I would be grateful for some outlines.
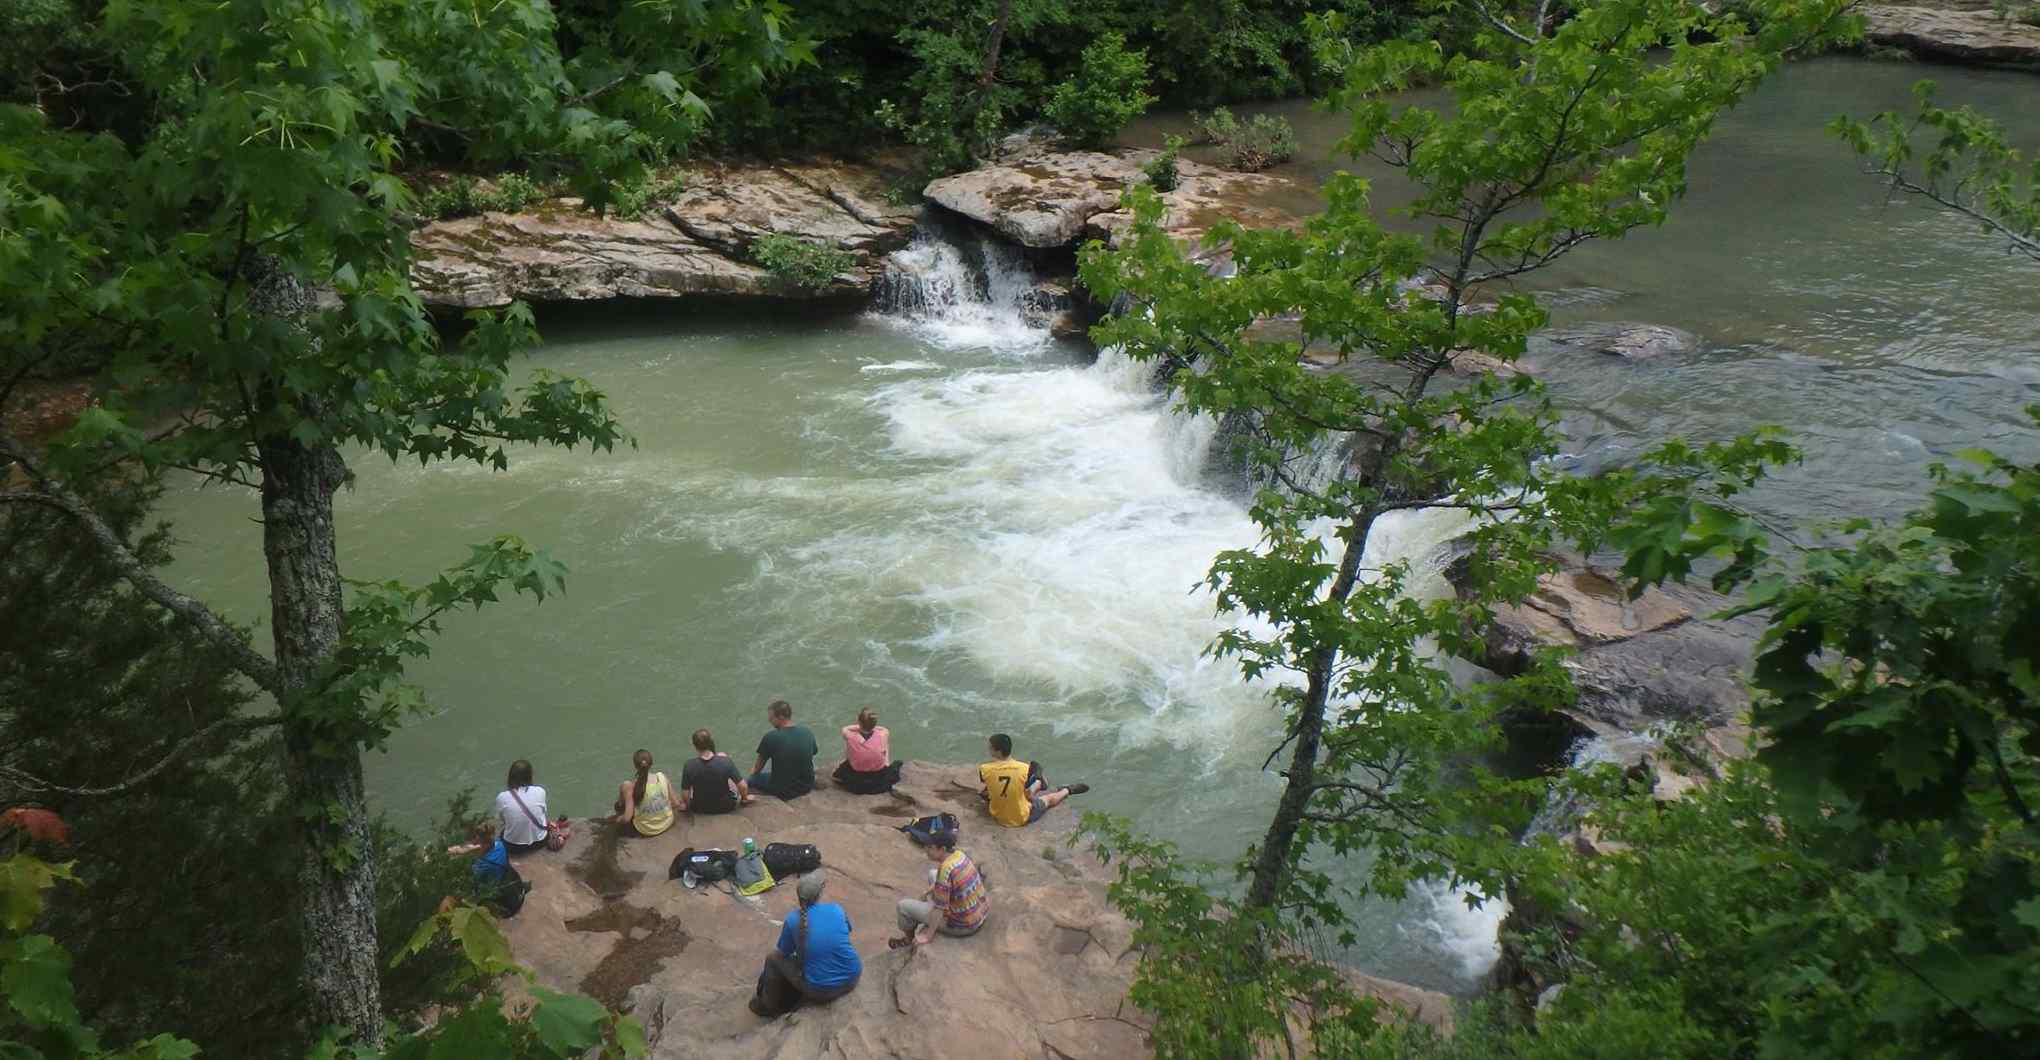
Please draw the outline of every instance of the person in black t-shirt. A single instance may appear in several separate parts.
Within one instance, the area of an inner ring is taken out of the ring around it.
[[[784,700],[774,700],[767,708],[768,720],[772,727],[761,740],[757,748],[758,758],[748,781],[750,788],[785,799],[794,799],[810,793],[814,787],[814,759],[820,748],[809,729],[793,723],[793,707]]]
[[[698,814],[722,814],[732,812],[740,805],[755,801],[746,782],[729,756],[716,752],[712,735],[705,727],[693,733],[692,742],[698,754],[683,767],[680,809]]]

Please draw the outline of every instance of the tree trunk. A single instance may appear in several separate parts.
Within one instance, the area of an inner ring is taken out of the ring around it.
[[[1247,909],[1273,908],[1285,877],[1295,839],[1314,790],[1337,651],[1322,646],[1310,656],[1285,788],[1256,857],[1246,899]],[[1360,564],[1376,513],[1370,510],[1358,514],[1347,529],[1344,551],[1328,599],[1341,602],[1347,600],[1357,583]]]
[[[1013,0],[1001,0],[998,13],[992,28],[981,63],[981,69],[978,85],[980,93],[989,88],[995,79],[1004,37],[1012,13]]]
[[[315,1007],[313,1022],[352,1030],[356,1043],[377,1044],[382,1030],[376,922],[376,875],[354,718],[330,714],[319,701],[319,684],[340,640],[343,611],[331,497],[345,479],[345,464],[329,446],[308,447],[288,438],[270,438],[261,443],[264,549],[269,573],[275,655],[284,721],[285,776],[301,828],[298,911],[303,949],[303,980]]]

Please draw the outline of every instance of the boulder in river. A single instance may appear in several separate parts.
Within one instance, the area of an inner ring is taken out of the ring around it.
[[[1118,208],[1120,196],[1128,186],[1146,181],[1141,168],[1158,154],[1150,150],[1040,151],[932,181],[923,193],[931,202],[986,225],[1029,248],[1067,248],[1089,238],[1105,238],[1132,219]],[[1183,240],[1192,240],[1223,220],[1234,220],[1253,228],[1297,225],[1299,218],[1278,204],[1283,200],[1301,201],[1310,191],[1283,176],[1234,172],[1186,160],[1178,160],[1178,188],[1161,195],[1167,206],[1164,227]]]
[[[1668,355],[1689,352],[1698,347],[1698,339],[1692,333],[1663,325],[1629,322],[1607,322],[1558,328],[1545,333],[1541,338],[1555,345],[1591,351],[1634,362],[1653,359]]]
[[[1865,19],[1865,40],[1872,44],[1899,48],[1923,57],[1961,63],[2040,67],[2040,28],[2014,17],[1999,17],[1987,0],[1946,0],[1940,3],[1931,1],[1908,4],[1869,4],[1860,9]]]
[[[895,795],[857,797],[829,787],[790,803],[768,797],[732,815],[680,820],[662,837],[617,839],[609,826],[582,822],[564,851],[523,856],[516,865],[534,887],[521,912],[503,924],[515,955],[548,988],[580,991],[633,1012],[652,1034],[654,1058],[713,1056],[730,1060],[827,1056],[847,1060],[1042,1057],[1089,1060],[1149,1056],[1145,1023],[1125,995],[1138,958],[1130,926],[1105,899],[1105,867],[1065,845],[1082,805],[1065,806],[1034,827],[1007,830],[990,820],[976,794],[976,769],[909,762]],[[790,882],[749,900],[667,879],[668,865],[683,847],[738,848],[746,835],[767,842],[813,843],[820,849],[828,879],[824,900],[841,904],[849,915],[864,971],[854,991],[828,1005],[802,1007],[788,1017],[761,1020],[746,1008],[764,957],[796,899]],[[915,816],[945,811],[963,820],[961,847],[976,860],[991,886],[992,917],[977,935],[898,952],[887,949],[898,898],[921,895],[929,862],[896,826]],[[1429,991],[1360,976],[1362,988],[1436,1025],[1449,1022],[1449,998]]]
[[[573,199],[552,200],[525,214],[498,213],[430,223],[412,235],[414,282],[427,304],[466,308],[496,306],[518,299],[546,302],[709,295],[814,298],[857,296],[872,288],[885,254],[906,244],[915,223],[915,211],[886,202],[883,175],[876,170],[825,162],[800,165],[740,167],[694,174],[683,192],[638,220],[594,216]],[[768,234],[790,235],[851,252],[854,266],[822,288],[792,285],[750,262],[750,244]]]
[[[1743,628],[1695,617],[1696,609],[1710,609],[1720,601],[1684,600],[1656,587],[1629,601],[1616,578],[1584,561],[1574,560],[1540,579],[1537,590],[1521,604],[1499,607],[1481,659],[1471,660],[1505,677],[1523,672],[1541,647],[1558,646],[1573,650],[1565,662],[1579,694],[1567,713],[1586,730],[1610,738],[1645,732],[1661,722],[1686,721],[1709,727],[1735,722],[1749,705],[1744,679],[1751,661],[1751,638]],[[1448,566],[1448,579],[1462,585],[1467,569],[1463,559]]]

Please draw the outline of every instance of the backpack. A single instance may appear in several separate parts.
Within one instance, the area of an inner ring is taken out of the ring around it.
[[[905,832],[917,845],[927,845],[939,834],[945,834],[954,839],[960,837],[960,821],[955,815],[945,812],[938,815],[919,818],[899,827],[900,831]]]
[[[501,919],[513,918],[520,910],[531,887],[513,867],[506,867],[502,875],[491,884],[484,884],[485,895],[482,903]]]
[[[738,857],[736,851],[720,849],[699,850],[689,847],[681,851],[673,860],[669,868],[669,879],[680,879],[685,873],[691,873],[700,882],[717,882],[732,877]]]
[[[775,886],[775,880],[765,863],[761,853],[755,851],[739,857],[734,866],[733,879],[739,894],[745,896],[756,895]]]
[[[817,847],[811,844],[775,843],[767,843],[762,852],[765,867],[775,879],[781,879],[814,871],[822,866],[822,858]]]

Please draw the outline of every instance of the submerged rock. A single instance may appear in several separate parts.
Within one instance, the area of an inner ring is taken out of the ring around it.
[[[1128,186],[1146,181],[1141,168],[1159,153],[1149,150],[1112,151],[1035,151],[992,165],[935,180],[923,192],[930,201],[993,228],[1014,241],[1031,248],[1071,247],[1088,238],[1106,238],[1132,221],[1130,215],[1119,210],[1119,197]],[[1300,219],[1273,201],[1308,194],[1308,190],[1282,176],[1234,172],[1186,160],[1178,160],[1179,187],[1161,196],[1169,208],[1163,224],[1171,233],[1186,240],[1196,238],[1223,220],[1234,220],[1251,227],[1293,226]]]
[[[1962,63],[2040,67],[2040,27],[2012,18],[1999,18],[1988,2],[1978,0],[1972,3],[1929,3],[1894,5],[1871,4],[1860,9],[1865,19],[1865,40],[1872,44],[1901,48],[1919,56]]]
[[[661,837],[617,839],[609,826],[582,822],[564,851],[523,856],[516,865],[534,887],[519,915],[503,924],[517,959],[535,972],[542,987],[583,991],[635,1013],[652,1035],[654,1058],[712,1056],[733,1060],[829,1056],[844,1060],[1048,1057],[1083,1060],[1147,1056],[1146,1027],[1125,995],[1138,959],[1130,926],[1106,901],[1104,866],[1064,847],[1081,806],[1060,807],[1038,826],[1007,830],[988,819],[975,793],[975,769],[907,763],[901,785],[892,796],[854,796],[828,787],[793,803],[766,798],[734,815],[680,820]],[[745,835],[766,842],[813,843],[821,850],[828,881],[824,899],[844,906],[865,968],[856,990],[829,1005],[804,1007],[787,1017],[761,1020],[746,1008],[762,961],[796,899],[790,882],[749,900],[706,888],[690,890],[667,878],[668,865],[683,847],[739,847]],[[993,912],[985,928],[969,939],[941,938],[923,949],[890,951],[885,939],[896,932],[895,901],[921,895],[929,862],[895,826],[913,817],[945,811],[963,819],[962,848],[978,862],[991,887]],[[1357,976],[1362,988],[1435,1024],[1449,1020],[1449,998],[1412,987]]]
[[[1689,352],[1698,347],[1698,339],[1692,333],[1662,325],[1628,322],[1610,322],[1555,329],[1541,336],[1544,340],[1556,345],[1591,351],[1632,361],[1651,360],[1665,355]]]
[[[662,298],[708,295],[816,298],[852,296],[869,291],[881,268],[880,258],[908,242],[915,220],[914,211],[886,202],[882,173],[832,162],[801,165],[734,168],[694,175],[685,191],[637,221],[595,216],[570,199],[552,201],[527,214],[494,214],[430,223],[413,235],[413,280],[426,303],[463,308],[498,306],[514,301],[582,301],[621,297]],[[851,252],[855,265],[824,288],[802,288],[784,281],[749,261],[751,243],[768,234],[791,235]]]

